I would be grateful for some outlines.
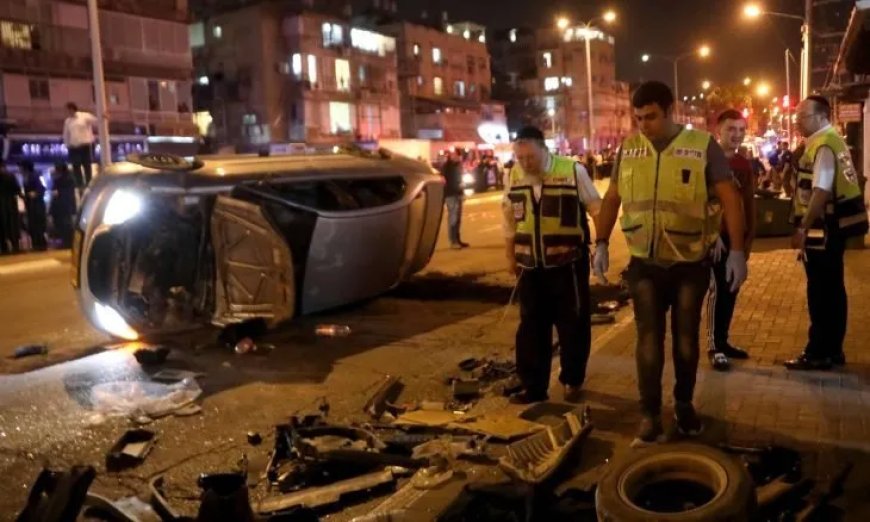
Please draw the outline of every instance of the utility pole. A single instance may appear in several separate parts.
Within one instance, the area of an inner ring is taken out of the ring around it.
[[[89,27],[91,46],[94,91],[100,150],[100,164],[103,169],[112,164],[106,107],[106,96],[100,35],[98,9],[96,0],[88,0]]]
[[[812,0],[805,0],[804,24],[802,28],[803,41],[802,58],[801,95],[801,99],[804,99],[811,94],[812,62],[812,48],[813,4]]]
[[[785,62],[786,88],[786,98],[788,102],[785,107],[785,114],[787,125],[787,131],[789,142],[789,146],[791,146],[792,136],[791,109],[792,99],[791,101],[790,90],[790,51],[787,47],[784,54]]]
[[[591,28],[587,28],[585,40],[585,55],[586,67],[588,106],[589,144],[587,150],[594,153],[595,147],[594,141],[595,137],[594,111],[593,102],[593,84],[592,77],[591,54],[590,44],[591,34]]]

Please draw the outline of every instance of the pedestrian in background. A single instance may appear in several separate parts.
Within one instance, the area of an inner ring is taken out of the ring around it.
[[[444,194],[448,217],[448,240],[452,249],[466,248],[470,245],[462,241],[460,233],[463,201],[464,197],[462,183],[463,167],[458,150],[452,148],[441,168],[441,174],[445,180]]]
[[[92,176],[92,161],[93,147],[95,139],[93,130],[97,123],[96,117],[88,112],[80,111],[75,103],[69,102],[66,106],[69,115],[65,120],[63,130],[63,143],[67,147],[69,161],[72,165],[74,175],[79,188],[83,189],[89,184]]]
[[[47,217],[45,199],[46,189],[32,162],[28,161],[22,161],[19,166],[23,180],[27,228],[30,237],[33,250],[42,251],[47,249],[46,233],[47,223]]]
[[[831,107],[826,98],[819,96],[810,96],[798,105],[796,112],[797,129],[806,138],[805,149],[799,160],[797,187],[793,201],[793,221],[796,227],[792,240],[792,246],[800,251],[807,277],[807,294],[810,325],[807,344],[800,355],[784,363],[786,368],[793,370],[828,370],[834,365],[845,365],[843,345],[847,329],[848,303],[844,280],[844,251],[847,238],[865,236],[868,231],[868,218],[849,148],[830,123]]]
[[[20,230],[19,199],[21,195],[21,187],[16,176],[6,169],[2,159],[0,159],[0,253],[17,253],[20,249]]]
[[[668,86],[660,82],[645,82],[634,92],[631,103],[639,131],[623,141],[598,220],[599,230],[594,261],[595,274],[602,277],[609,267],[608,241],[622,205],[621,228],[625,235],[631,257],[626,278],[632,298],[637,332],[636,359],[642,418],[637,436],[631,446],[645,446],[661,440],[664,433],[661,417],[664,344],[668,313],[670,309],[675,380],[674,393],[676,430],[684,436],[697,436],[704,428],[692,404],[700,352],[699,336],[701,312],[710,277],[709,253],[719,234],[723,210],[731,246],[726,265],[727,281],[735,292],[746,279],[747,272],[744,248],[744,225],[739,193],[735,187],[725,153],[709,133],[680,126],[673,121],[674,96]]]
[[[77,207],[75,190],[76,184],[66,163],[57,162],[52,175],[52,196],[50,210],[56,238],[60,240],[62,249],[70,248],[72,244],[73,230],[73,222]]]
[[[719,371],[727,371],[730,367],[730,359],[748,359],[747,352],[729,343],[729,331],[737,299],[738,291],[732,291],[727,280],[727,260],[730,254],[732,242],[729,238],[727,227],[723,224],[720,235],[716,242],[712,251],[713,266],[711,272],[707,311],[708,329],[708,358],[712,367]],[[748,262],[755,233],[755,220],[756,210],[754,197],[756,182],[752,167],[746,158],[736,152],[745,139],[747,123],[740,111],[729,109],[720,114],[717,121],[719,143],[729,161],[735,184],[741,195],[744,220],[745,224],[744,251]]]
[[[516,360],[517,372],[524,389],[512,398],[512,402],[522,404],[547,400],[552,360],[552,330],[555,325],[559,338],[561,370],[559,380],[564,386],[564,401],[573,402],[579,400],[590,350],[591,338],[591,310],[589,290],[589,230],[587,212],[597,215],[600,204],[600,197],[583,165],[570,158],[552,154],[547,150],[542,131],[534,127],[524,127],[518,131],[514,146],[516,162],[505,180],[505,195],[503,199],[504,231],[509,272],[518,278],[517,291],[520,308],[520,321],[516,335]]]

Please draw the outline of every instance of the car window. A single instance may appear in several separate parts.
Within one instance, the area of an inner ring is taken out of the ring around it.
[[[298,204],[324,211],[345,211],[371,208],[388,205],[402,199],[406,189],[406,184],[403,177],[371,178],[337,179],[293,182],[287,181],[268,184],[269,189],[273,190],[282,198]]]

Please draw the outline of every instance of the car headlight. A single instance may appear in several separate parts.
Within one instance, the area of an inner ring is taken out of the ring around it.
[[[102,222],[107,225],[118,225],[123,223],[134,217],[140,213],[142,208],[142,201],[141,197],[134,193],[126,190],[119,190],[113,193],[106,206],[103,216]]]
[[[474,184],[475,182],[475,178],[472,174],[468,173],[464,173],[462,177],[462,180],[463,184],[467,185]]]
[[[133,341],[139,339],[139,334],[131,327],[127,323],[121,315],[116,310],[109,306],[99,303],[95,303],[95,313],[97,321],[104,330],[112,335],[127,340]]]

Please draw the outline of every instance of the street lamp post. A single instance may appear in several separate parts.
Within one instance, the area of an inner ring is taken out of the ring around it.
[[[803,16],[799,15],[769,11],[762,8],[759,4],[751,3],[745,5],[743,11],[745,17],[751,19],[756,19],[763,15],[797,20],[802,23],[801,29],[803,46],[801,53],[801,75],[800,96],[802,100],[810,94],[811,86],[811,50],[812,40],[811,36],[812,30],[812,4],[811,0],[805,0],[805,12]]]
[[[601,15],[581,24],[580,28],[583,32],[583,36],[585,41],[585,57],[586,73],[587,95],[588,117],[587,116],[589,141],[587,150],[594,149],[595,132],[593,86],[592,77],[591,54],[591,40],[593,35],[596,31],[592,25],[597,21],[602,21],[608,24],[615,22],[617,16],[615,11],[610,10]],[[564,29],[568,26],[567,19],[561,17],[556,24],[560,29]]]
[[[644,54],[641,58],[643,62],[647,62],[653,57],[659,58],[671,62],[673,66],[674,100],[679,101],[679,83],[678,66],[680,61],[691,56],[696,55],[702,58],[706,58],[710,56],[711,50],[708,45],[702,45],[694,51],[685,53],[677,56],[668,56]],[[675,103],[675,115],[679,114],[679,103]]]
[[[111,151],[109,139],[107,117],[105,108],[106,100],[104,75],[97,4],[97,0],[88,0],[88,8],[94,88],[100,149],[100,164],[103,169],[111,164]]]

